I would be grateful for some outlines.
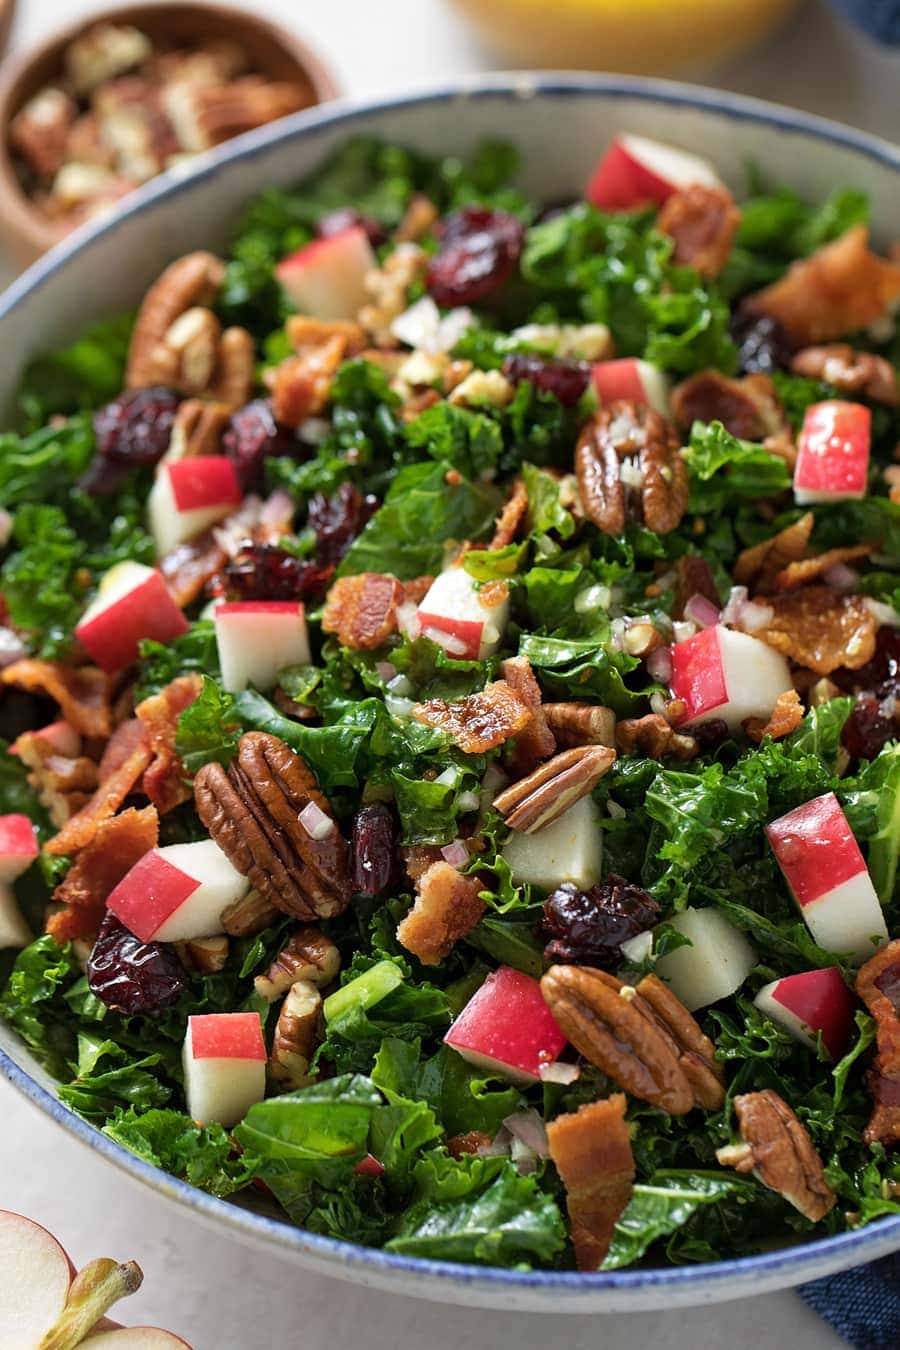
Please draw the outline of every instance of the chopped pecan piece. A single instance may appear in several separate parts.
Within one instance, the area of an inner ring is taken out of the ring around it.
[[[240,739],[237,756],[227,771],[218,762],[202,766],[194,781],[195,804],[202,822],[236,869],[249,878],[253,887],[278,909],[305,921],[340,914],[350,900],[346,843],[336,825],[322,838],[314,838],[298,817],[309,803],[330,814],[330,807],[305,762],[277,737],[263,732],[247,732]]]
[[[768,595],[774,589],[775,579],[786,565],[804,559],[815,522],[813,512],[807,512],[796,521],[770,538],[743,550],[738,556],[733,569],[734,578],[737,583],[751,587],[756,594]]]
[[[713,278],[719,275],[728,259],[740,220],[740,213],[727,189],[694,184],[673,193],[662,206],[656,221],[657,229],[672,238],[674,243],[673,258],[677,264],[692,266],[703,278]]]
[[[674,429],[657,411],[627,400],[619,400],[601,409],[587,422],[580,435],[575,456],[575,469],[582,507],[589,520],[604,533],[615,536],[623,532],[632,500],[647,527],[658,533],[668,533],[680,523],[688,502],[689,476]],[[626,480],[641,483],[626,491]]]
[[[649,714],[640,718],[626,719],[617,722],[615,726],[615,743],[621,753],[628,754],[639,752],[647,758],[658,760],[670,755],[679,760],[686,761],[695,757],[699,752],[698,741],[692,736],[678,733],[661,714]]]
[[[408,306],[408,295],[414,283],[423,277],[428,263],[428,255],[416,243],[400,243],[389,254],[380,269],[374,270],[365,277],[365,287],[372,300],[359,311],[358,320],[378,348],[391,348],[397,345],[391,330],[392,323]]]
[[[273,1079],[284,1086],[293,1089],[301,1088],[309,1082],[310,1063],[319,1040],[322,1015],[322,997],[319,989],[312,982],[301,980],[292,984],[288,991],[278,1017],[270,1059],[270,1071]]]
[[[635,1171],[629,1128],[625,1119],[626,1098],[617,1093],[608,1099],[583,1105],[575,1112],[561,1115],[547,1125],[548,1150],[566,1189],[572,1241],[578,1270],[597,1271],[609,1250],[616,1224],[631,1198]]]
[[[819,675],[827,675],[842,666],[854,671],[869,662],[875,654],[877,625],[873,616],[860,596],[840,596],[826,586],[809,586],[773,597],[768,602],[773,610],[773,617],[767,626],[754,634],[798,664],[806,667]]]
[[[271,926],[279,918],[281,911],[256,890],[252,888],[247,894],[224,910],[222,916],[222,925],[227,935],[238,937],[253,936]]]
[[[160,361],[164,358],[171,365],[170,357],[163,351],[167,334],[180,317],[193,308],[207,306],[214,300],[224,276],[224,263],[211,253],[199,251],[184,256],[169,265],[146,293],[132,333],[125,381],[127,389],[146,388],[167,381],[160,378]]]
[[[179,405],[174,417],[168,448],[165,455],[166,461],[197,456],[220,454],[222,438],[230,420],[232,409],[228,404],[188,398]]]
[[[495,523],[494,533],[488,547],[493,550],[502,548],[513,542],[528,509],[528,498],[523,480],[516,478],[511,495],[503,507]]]
[[[504,660],[501,666],[501,675],[515,692],[519,695],[531,710],[533,718],[522,730],[516,738],[513,759],[514,766],[524,773],[540,761],[553,754],[556,748],[556,741],[544,714],[541,691],[527,657],[518,656]]]
[[[397,578],[388,573],[367,572],[338,579],[330,589],[322,616],[322,631],[335,633],[342,645],[358,650],[374,650],[383,645],[397,627],[397,608],[404,600],[404,588]]]
[[[321,988],[331,983],[337,976],[340,966],[340,954],[336,945],[315,926],[305,925],[296,929],[264,975],[256,976],[254,983],[256,992],[271,1003],[286,993],[294,983],[303,980]]]
[[[900,391],[896,371],[889,361],[872,353],[858,350],[848,344],[836,343],[823,346],[807,347],[794,354],[791,363],[791,372],[805,377],[824,381],[845,394],[862,395],[876,402],[895,407],[900,403]]]
[[[780,1194],[810,1221],[817,1222],[824,1218],[835,1205],[837,1197],[825,1180],[823,1166],[806,1130],[790,1107],[771,1088],[757,1092],[736,1096],[733,1103],[743,1144],[718,1149],[716,1158],[724,1166],[730,1166],[743,1173],[752,1171],[766,1187]]]
[[[744,731],[753,742],[760,743],[766,735],[776,740],[786,737],[799,727],[803,720],[804,709],[797,691],[793,689],[779,695],[767,723],[760,718],[750,718],[743,723]]]
[[[491,1136],[481,1131],[473,1130],[447,1139],[446,1146],[449,1153],[457,1160],[466,1154],[476,1154],[481,1150],[489,1147],[492,1142]]]
[[[229,939],[226,934],[212,937],[187,940],[175,944],[179,958],[186,968],[204,974],[214,974],[222,970],[227,963],[229,952]]]
[[[837,239],[821,247],[808,257],[794,262],[783,277],[749,297],[745,303],[750,309],[772,315],[781,322],[795,347],[828,342],[866,327],[883,316],[900,295],[900,264],[877,257],[868,247],[868,229],[863,223],[853,226]]]
[[[437,697],[415,705],[411,713],[418,721],[445,731],[464,752],[471,754],[481,754],[500,745],[523,730],[533,718],[532,710],[504,679],[487,684],[483,690],[451,703]]]
[[[335,335],[318,344],[306,346],[301,353],[285,358],[275,369],[272,382],[272,391],[274,415],[279,424],[295,429],[309,417],[322,414],[329,400],[333,377],[344,359],[346,343],[341,336]]]
[[[44,846],[47,853],[58,856],[74,853],[88,845],[95,838],[101,823],[115,814],[138,783],[149,761],[151,753],[146,738],[142,737],[134,746],[127,758],[112,772],[104,778],[88,801],[80,808]]]
[[[88,737],[106,738],[110,733],[109,684],[107,677],[97,668],[90,666],[71,668],[52,662],[27,658],[15,662],[0,671],[0,683],[34,692],[45,693],[59,704],[62,716],[75,730]]]
[[[872,1115],[863,1137],[867,1144],[879,1143],[887,1147],[900,1143],[900,938],[889,943],[860,968],[856,982],[856,991],[876,1021],[877,1053],[868,1075],[868,1084],[874,1103]]]
[[[866,558],[873,550],[874,544],[861,544],[852,546],[834,548],[814,557],[802,559],[789,563],[777,573],[773,579],[773,586],[776,591],[789,590],[809,583],[822,576],[839,563],[846,563]]]
[[[588,795],[616,760],[614,749],[599,745],[582,745],[562,751],[541,765],[529,775],[506,788],[494,798],[493,807],[505,817],[505,822],[511,829],[526,833],[535,833],[556,819],[582,798]]]
[[[615,714],[613,710],[602,705],[574,702],[542,704],[545,718],[559,745],[565,747],[591,745],[613,747],[615,743]]]
[[[196,700],[202,687],[202,677],[196,673],[178,677],[156,694],[142,701],[135,710],[140,723],[145,729],[152,757],[144,772],[142,783],[143,791],[162,814],[189,799],[191,794],[186,782],[186,772],[175,747],[178,722],[181,713]]]
[[[158,818],[156,810],[151,806],[140,810],[131,808],[100,822],[94,838],[80,851],[65,877],[53,893],[53,901],[61,907],[48,918],[47,931],[60,943],[96,935],[104,915],[107,896],[138,860],[158,843]]]
[[[476,876],[465,876],[444,860],[433,863],[418,880],[416,900],[408,915],[398,924],[396,939],[425,965],[437,965],[449,955],[458,940],[466,936],[482,918],[486,908],[478,893],[485,888]]]
[[[692,375],[676,386],[671,395],[672,415],[678,426],[688,432],[695,421],[707,423],[719,420],[732,435],[755,442],[782,433],[787,425],[771,379],[767,375],[753,374],[740,379],[731,379],[714,369],[707,369]]]
[[[70,757],[58,754],[48,743],[32,733],[24,733],[16,740],[16,749],[23,764],[29,769],[28,781],[55,825],[60,828],[88,801],[96,788],[98,779],[96,762],[86,756]]]

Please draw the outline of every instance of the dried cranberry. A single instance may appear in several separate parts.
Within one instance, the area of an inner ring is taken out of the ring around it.
[[[223,448],[235,465],[241,484],[245,489],[258,484],[261,478],[264,460],[269,456],[296,455],[300,447],[292,430],[276,421],[271,399],[256,399],[233,414],[223,437]]]
[[[758,312],[749,307],[740,307],[733,316],[730,325],[731,335],[738,348],[738,358],[740,370],[745,373],[770,372],[789,367],[792,350],[790,339],[782,323],[774,316]]]
[[[321,596],[333,574],[333,566],[323,567],[308,559],[299,558],[275,545],[248,543],[226,565],[219,589],[231,600],[292,600]]]
[[[646,891],[611,872],[606,881],[585,891],[570,882],[563,883],[544,901],[543,933],[551,939],[544,952],[545,960],[578,963],[610,969],[621,962],[621,944],[655,924],[659,905]]]
[[[426,288],[436,302],[447,307],[471,304],[495,292],[514,272],[521,254],[524,232],[521,222],[509,212],[471,206],[460,209],[445,219],[440,228],[440,248],[430,262],[426,276]]]
[[[386,231],[378,219],[370,215],[363,214],[348,206],[325,213],[319,220],[316,228],[320,238],[331,237],[353,227],[362,226],[366,233],[371,244],[376,247],[387,239]]]
[[[308,511],[308,522],[315,534],[317,543],[316,558],[320,565],[335,564],[344,556],[351,544],[378,507],[378,499],[370,494],[363,495],[356,485],[348,481],[341,484],[337,493],[329,499],[322,494],[316,494],[310,501]]]
[[[354,891],[373,897],[381,894],[398,880],[397,829],[392,811],[381,802],[362,806],[354,818],[352,831],[351,878]]]
[[[718,748],[729,736],[729,728],[723,719],[714,718],[690,728],[690,734],[697,742],[703,752],[710,752]]]
[[[541,392],[552,394],[565,406],[574,406],[585,392],[590,378],[590,363],[583,361],[547,358],[527,353],[513,353],[504,359],[503,374],[510,381],[517,384],[526,380]]]
[[[173,423],[180,401],[178,394],[164,387],[153,387],[125,392],[96,413],[93,422],[98,454],[111,461],[129,466],[152,465],[158,462],[168,447]]]
[[[872,693],[859,693],[842,732],[842,744],[851,757],[857,759],[874,759],[884,746],[895,734],[894,720],[884,715],[879,697]]]
[[[126,928],[110,913],[106,914],[88,960],[87,977],[90,991],[108,1006],[127,1015],[154,1015],[177,1001],[188,986],[186,973],[173,948],[161,943],[143,943]]]

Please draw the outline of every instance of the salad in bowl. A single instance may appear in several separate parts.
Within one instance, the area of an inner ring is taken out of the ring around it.
[[[737,202],[706,159],[625,131],[605,148],[579,200],[531,201],[515,187],[516,149],[487,142],[465,163],[369,138],[349,140],[296,189],[269,189],[244,210],[225,257],[201,250],[173,260],[137,308],[28,365],[1,458],[0,1015],[56,1079],[62,1102],[136,1155],[222,1198],[255,1188],[305,1230],[413,1256],[505,1266],[587,1270],[718,1260],[900,1214],[900,886],[900,496],[897,307],[900,261],[870,244],[867,198],[849,185],[814,203],[754,170]]]

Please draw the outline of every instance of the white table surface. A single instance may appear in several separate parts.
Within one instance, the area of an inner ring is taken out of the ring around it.
[[[790,1346],[792,1350],[826,1350],[841,1343],[791,1292],[700,1310],[603,1318],[575,1317],[553,1323],[538,1315],[492,1313],[398,1299],[318,1277],[217,1236],[159,1197],[127,1180],[68,1137],[4,1084],[0,1084],[0,1206],[29,1214],[55,1231],[78,1263],[102,1254],[138,1259],[145,1272],[145,1288],[122,1309],[125,1320],[166,1326],[188,1338],[198,1350],[249,1350],[258,1346],[302,1346],[304,1350],[455,1350],[462,1344],[491,1350],[538,1350],[549,1342],[573,1350],[603,1345],[605,1350],[653,1346],[661,1350],[734,1350]],[[244,5],[301,27],[330,62],[347,92],[366,96],[501,65],[458,21],[442,0],[336,0],[302,6],[295,0],[243,0]],[[709,83],[803,107],[896,138],[900,119],[900,55],[887,55],[837,22],[821,3],[811,0],[777,43],[705,77]],[[94,0],[21,0],[12,45],[24,47],[57,25],[97,7]],[[0,258],[0,278],[11,275]]]

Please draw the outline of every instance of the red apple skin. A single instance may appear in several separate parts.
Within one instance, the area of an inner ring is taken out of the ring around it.
[[[39,850],[33,824],[27,815],[20,813],[12,813],[0,817],[0,858],[7,860],[15,858],[21,860],[23,870],[38,854]]]
[[[143,855],[107,897],[107,908],[142,942],[151,942],[164,923],[201,885],[200,881],[180,870],[153,849]]]
[[[864,405],[841,400],[826,400],[807,408],[798,442],[798,451],[794,475],[794,491],[821,493],[839,498],[863,495],[866,491],[871,439],[871,410]]]
[[[275,267],[276,277],[281,281],[289,281],[292,274],[296,275],[331,252],[340,251],[351,237],[366,233],[362,226],[353,225],[326,237],[316,239],[285,257]]]
[[[381,1162],[371,1154],[366,1154],[368,1155],[354,1166],[353,1171],[358,1175],[376,1178],[384,1175],[385,1169]]]
[[[214,506],[240,504],[242,496],[234,464],[227,456],[210,455],[206,456],[190,456],[163,466],[163,471],[168,473],[174,502],[178,513]]]
[[[647,402],[637,358],[621,358],[595,363],[592,368],[592,380],[596,393],[603,403],[609,403],[617,400],[626,399],[641,403]]]
[[[83,622],[76,627],[75,634],[91,658],[104,672],[111,674],[133,663],[139,655],[139,642],[145,638],[166,642],[187,632],[190,626],[172,598],[160,573],[155,573],[104,609],[87,623]]]
[[[257,1012],[194,1015],[189,1018],[191,1042],[191,1055],[194,1060],[213,1058],[251,1060],[266,1060],[267,1056],[260,1017]]]
[[[490,975],[462,1011],[445,1036],[445,1043],[463,1053],[469,1051],[506,1065],[518,1075],[537,1080],[542,1067],[556,1060],[566,1043],[566,1038],[544,1000],[538,980],[505,965]]]
[[[824,1046],[833,1061],[839,1059],[846,1048],[852,1028],[855,1005],[852,994],[836,968],[824,968],[787,976],[780,980],[772,995],[776,1001],[803,1021],[813,1033],[821,1032]]]
[[[672,696],[684,702],[686,710],[682,720],[686,722],[710,712],[728,702],[728,697],[716,626],[699,631],[691,637],[674,645],[670,650],[672,669],[670,684]]]
[[[660,177],[633,156],[628,150],[622,140],[617,138],[610,145],[596,167],[588,183],[585,195],[588,201],[602,210],[612,211],[625,210],[649,203],[663,204],[676,190],[676,186]]]
[[[219,602],[215,608],[215,615],[217,619],[230,614],[266,613],[273,614],[288,614],[295,616],[305,611],[302,602],[294,601],[272,601],[259,600],[251,601]]]
[[[451,654],[458,659],[478,659],[484,623],[476,620],[453,619],[441,614],[432,614],[418,609],[416,616],[420,630],[423,634],[426,629],[432,628],[458,639],[465,644],[465,652]]]
[[[777,861],[793,894],[801,907],[811,904],[858,874],[867,870],[864,859],[841,806],[832,791],[807,802],[766,826],[766,834]]]

